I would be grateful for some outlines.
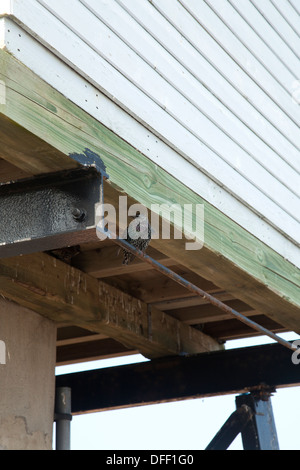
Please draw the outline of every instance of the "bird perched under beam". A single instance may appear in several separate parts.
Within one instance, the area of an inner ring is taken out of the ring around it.
[[[148,221],[148,217],[142,215],[138,212],[128,226],[125,233],[124,239],[134,247],[144,252],[145,252],[151,240],[151,227]],[[124,256],[122,265],[127,265],[135,259],[135,255],[123,248],[123,254]]]

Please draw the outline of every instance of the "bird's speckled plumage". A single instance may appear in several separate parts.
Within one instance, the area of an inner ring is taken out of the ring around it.
[[[137,215],[127,228],[126,233],[124,239],[133,246],[141,251],[145,252],[151,240],[151,227],[148,221],[147,217],[141,215]],[[124,248],[123,253],[124,256],[122,265],[127,265],[134,260],[135,256]]]

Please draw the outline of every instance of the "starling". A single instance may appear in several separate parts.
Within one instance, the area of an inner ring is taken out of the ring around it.
[[[129,225],[126,230],[125,235],[123,238],[134,247],[144,252],[145,252],[151,240],[151,227],[148,221],[148,217],[143,216],[138,213],[134,218],[134,219]],[[123,254],[124,256],[122,265],[129,265],[127,264],[135,259],[135,255],[123,248]]]
[[[49,254],[56,258],[65,262],[66,263],[71,265],[72,261],[73,258],[79,254],[80,254],[80,246],[70,246],[72,247],[67,247],[50,251],[48,251]]]

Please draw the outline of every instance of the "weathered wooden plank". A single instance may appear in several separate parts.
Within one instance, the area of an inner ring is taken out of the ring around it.
[[[0,294],[57,322],[67,322],[95,332],[104,334],[115,339],[130,348],[138,349],[141,353],[148,357],[155,357],[168,355],[193,353],[219,349],[220,345],[216,341],[200,332],[154,308],[149,309],[145,303],[126,294],[119,290],[93,278],[78,270],[48,255],[41,253],[39,254],[1,260],[0,265]]]
[[[174,309],[183,309],[193,307],[198,307],[204,305],[208,305],[208,301],[206,299],[195,296],[186,296],[178,298],[173,298],[169,299],[155,302],[153,302],[154,306],[160,310],[167,312]],[[226,302],[235,298],[229,293],[224,291],[220,291],[217,289],[207,289],[209,294],[215,298],[222,302]]]
[[[179,298],[182,304],[184,299],[189,299],[200,304],[205,302],[202,298],[195,296],[191,297],[191,293],[185,288],[177,283],[173,280],[154,270],[142,272],[138,276],[127,274],[126,278],[122,277],[112,277],[104,281],[127,292],[131,295],[147,303],[155,304],[156,307],[163,311],[165,306],[171,303],[172,299],[175,304]],[[192,272],[188,272],[175,266],[173,261],[172,271],[177,273],[189,282],[212,294],[218,293],[221,290],[211,282],[201,277],[197,274]],[[120,268],[118,275],[122,275],[122,271]]]
[[[131,347],[131,349],[112,339],[108,338],[106,339],[96,340],[73,344],[63,345],[57,345],[57,351],[56,362],[57,366],[89,361],[109,358],[135,354],[139,353]]]
[[[220,321],[224,320],[228,320],[229,315],[211,305],[201,305],[199,306],[195,306],[183,308],[175,308],[168,310],[168,314],[176,318],[181,321],[187,322],[189,324],[200,324],[204,323]],[[254,310],[243,302],[236,300],[231,300],[223,302],[237,311],[248,317],[258,315],[260,313]]]
[[[79,269],[99,279],[112,276],[146,271],[152,268],[149,265],[136,258],[133,262],[128,265],[122,265],[122,251],[118,254],[120,248],[115,246],[102,248],[101,244],[97,249],[82,253],[79,254],[74,260],[73,265]],[[175,264],[174,261],[152,249],[149,247],[147,254],[166,266],[171,266]]]
[[[247,325],[240,322],[234,319],[228,319],[219,322],[211,323],[204,324],[201,330],[208,335],[210,335],[212,331],[218,340],[225,342],[229,340],[249,338],[255,336],[259,336],[259,333],[253,333],[253,329]],[[286,332],[287,330],[279,324],[270,318],[262,315],[257,315],[254,319],[258,324],[270,331],[280,336],[280,334]]]
[[[0,113],[0,140],[1,142],[0,157],[4,159],[24,172],[23,176],[28,176],[74,168],[78,167],[78,164],[73,161],[67,156],[27,130],[9,119],[4,114]]]
[[[249,250],[248,255],[244,252],[243,241],[239,247],[239,239],[230,235],[225,228],[224,237],[224,251],[230,252],[234,247],[237,264],[239,266],[243,265],[246,270],[238,271],[232,264],[230,269],[223,257],[217,256],[212,264],[205,247],[201,250],[197,258],[193,252],[186,251],[171,239],[166,246],[159,239],[156,243],[159,249],[175,259],[181,264],[188,266],[193,271],[213,281],[216,285],[221,286],[227,291],[247,304],[271,317],[283,325],[295,331],[300,331],[299,303],[300,297],[299,276],[296,269],[291,277],[286,277],[279,274],[280,269],[286,264],[273,257],[275,253],[271,254],[265,247],[256,248],[248,246]],[[252,261],[260,259],[258,264],[254,263],[259,270],[252,271]],[[282,287],[286,295],[280,296],[279,291]],[[214,232],[213,227],[207,225],[207,238],[210,227]],[[292,302],[291,294],[294,290],[295,296]],[[291,308],[284,307],[286,300]],[[258,276],[262,281],[257,282]]]
[[[57,324],[57,339],[56,344],[59,346],[63,346],[71,344],[75,344],[86,343],[90,341],[100,340],[107,339],[107,336],[99,333],[95,333],[73,325],[63,325]]]
[[[80,153],[87,145],[100,155],[106,165],[110,178],[111,185],[106,185],[105,192],[107,202],[117,203],[118,194],[113,186],[118,188],[150,209],[152,202],[174,204],[204,204],[205,211],[204,230],[205,237],[203,249],[197,253],[185,250],[185,240],[153,240],[153,247],[232,294],[286,326],[297,331],[300,327],[299,312],[300,302],[299,297],[300,275],[299,270],[271,249],[262,243],[165,171],[123,141],[38,78],[27,69],[8,55],[2,52],[1,56],[3,65],[1,72],[10,78],[10,86],[16,90],[8,89],[8,104],[1,113],[6,113],[18,123],[66,155],[75,151]],[[23,87],[11,78],[22,75]],[[28,154],[32,161],[42,159],[36,154],[30,157],[28,148]],[[44,158],[47,162],[47,154]]]
[[[8,161],[0,158],[0,183],[4,183],[6,182],[13,181],[25,178],[32,176],[30,173],[26,172],[15,166]],[[0,153],[1,155],[1,150]]]

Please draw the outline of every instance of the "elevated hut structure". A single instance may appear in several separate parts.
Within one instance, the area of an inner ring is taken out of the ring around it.
[[[290,331],[300,334],[300,131],[300,5],[297,0],[0,0],[0,183],[1,224],[0,229],[0,387],[0,448],[51,449],[53,420],[67,422],[70,414],[227,393],[250,392],[238,400],[234,421],[255,423],[247,445],[262,448],[275,447],[268,393],[276,387],[300,383],[300,372],[291,359],[294,346],[280,339],[280,333]],[[145,210],[154,228],[146,259],[140,251],[129,265],[122,265],[123,239],[121,233],[136,209]],[[143,364],[55,378],[55,366],[137,353],[151,359]],[[226,352],[226,341],[263,334],[270,336],[280,344]],[[71,388],[71,409],[56,408],[54,416],[55,389]],[[263,432],[256,410],[264,405],[265,418]],[[256,439],[261,431],[264,439]]]

